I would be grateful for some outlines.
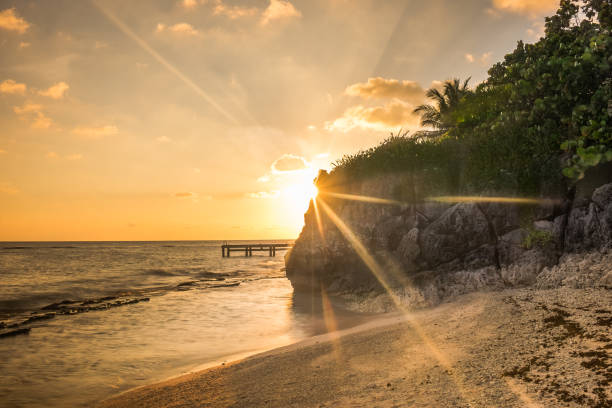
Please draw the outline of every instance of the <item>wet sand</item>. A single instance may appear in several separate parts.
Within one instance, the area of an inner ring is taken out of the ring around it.
[[[549,290],[522,289],[499,292],[470,294],[433,308],[404,315],[397,313],[384,315],[359,326],[311,338],[302,342],[237,361],[130,391],[102,402],[99,407],[410,407],[612,407],[612,368],[609,360],[612,349],[612,291],[604,289],[562,289]]]

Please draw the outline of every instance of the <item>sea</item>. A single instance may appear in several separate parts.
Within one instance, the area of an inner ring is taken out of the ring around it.
[[[245,257],[243,253],[233,253],[230,258],[221,256],[221,241],[175,241],[171,242],[54,242],[34,243],[0,242],[0,407],[85,407],[127,390],[295,342],[327,330],[315,306],[297,299],[284,271],[284,250],[277,250],[276,256],[254,252],[252,257]],[[346,325],[353,324],[360,319],[345,312]],[[288,244],[292,241],[262,241]]]

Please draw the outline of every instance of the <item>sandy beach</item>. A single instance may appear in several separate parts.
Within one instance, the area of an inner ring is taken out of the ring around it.
[[[100,407],[418,407],[612,407],[612,369],[610,365],[612,305],[612,291],[605,289],[562,289],[542,290],[527,288],[465,295],[436,307],[408,314],[390,313],[353,328],[314,337],[299,343],[124,393],[101,403]]]

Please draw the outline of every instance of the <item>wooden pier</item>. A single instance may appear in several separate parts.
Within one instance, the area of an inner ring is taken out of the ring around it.
[[[222,257],[230,257],[231,252],[235,252],[240,253],[244,252],[244,256],[248,257],[253,255],[253,252],[268,252],[268,255],[272,257],[276,255],[276,249],[287,249],[291,248],[294,244],[264,243],[258,243],[236,244],[228,244],[226,241],[222,246]]]

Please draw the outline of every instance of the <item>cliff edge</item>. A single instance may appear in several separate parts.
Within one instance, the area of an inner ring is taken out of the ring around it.
[[[573,197],[564,197],[554,200],[542,200],[536,203],[494,202],[465,198],[453,203],[426,201],[408,204],[393,200],[399,187],[406,184],[407,175],[396,174],[375,177],[344,187],[341,194],[322,192],[305,214],[305,225],[293,248],[286,256],[286,274],[296,291],[324,291],[344,298],[356,306],[370,310],[386,310],[393,306],[384,294],[392,290],[405,306],[414,307],[434,305],[445,299],[468,292],[532,285],[543,287],[570,286],[612,288],[612,187],[612,183],[577,190]],[[389,201],[368,200],[368,197],[385,198]]]

